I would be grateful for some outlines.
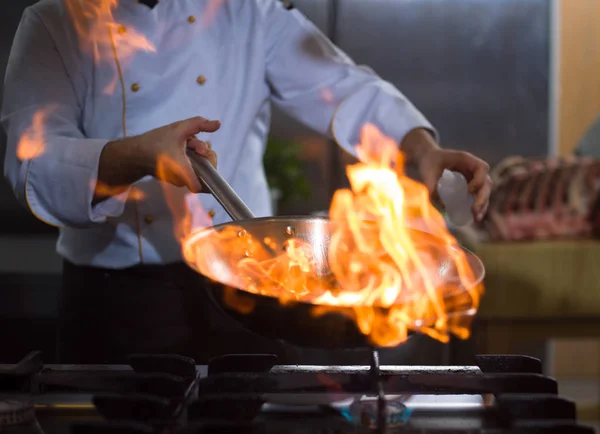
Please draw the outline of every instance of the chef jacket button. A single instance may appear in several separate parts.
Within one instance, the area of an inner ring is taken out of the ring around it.
[[[117,31],[119,34],[123,34],[126,33],[126,27],[123,25],[119,25],[117,29]]]
[[[210,218],[214,218],[215,214],[215,211],[211,209],[210,211],[209,209],[208,215]]]
[[[153,221],[153,217],[149,215],[148,215],[144,217],[144,220],[146,224],[151,224]]]
[[[131,90],[134,92],[138,92],[140,89],[140,85],[137,83],[133,83],[131,86]]]
[[[193,16],[191,14],[188,18],[188,22],[190,23],[194,23],[196,20],[197,19]]]
[[[205,77],[201,75],[202,76],[198,76],[196,82],[200,85],[204,85],[206,81],[206,78]]]

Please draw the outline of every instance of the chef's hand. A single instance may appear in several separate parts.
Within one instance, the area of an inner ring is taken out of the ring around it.
[[[144,177],[150,175],[178,186],[187,186],[189,190],[195,193],[201,192],[202,187],[193,170],[190,162],[186,155],[186,149],[189,148],[209,159],[213,166],[217,166],[217,156],[204,141],[198,139],[196,135],[202,132],[213,132],[219,129],[220,125],[219,121],[211,121],[201,117],[195,117],[158,128],[137,136],[129,137],[107,143],[103,149],[100,157],[97,182],[94,193],[92,205],[102,201],[107,197],[116,195],[127,190],[130,185]]]
[[[403,141],[402,148],[406,154],[409,161],[416,165],[423,181],[432,196],[437,199],[437,185],[442,174],[445,169],[461,173],[467,179],[469,192],[474,196],[472,211],[476,221],[481,221],[485,215],[489,204],[489,198],[491,193],[492,183],[489,173],[489,164],[469,153],[461,151],[441,149],[427,130],[418,129],[410,132]]]
[[[198,193],[202,191],[201,184],[193,170],[190,162],[186,154],[186,149],[191,149],[209,160],[213,166],[217,168],[217,156],[207,143],[197,138],[197,134],[204,132],[216,132],[220,126],[219,121],[214,121],[199,117],[195,117],[181,121],[150,131],[142,136],[142,140],[147,143],[145,155],[145,159],[148,169],[154,172],[153,175],[162,180],[180,187],[186,186],[191,192]]]

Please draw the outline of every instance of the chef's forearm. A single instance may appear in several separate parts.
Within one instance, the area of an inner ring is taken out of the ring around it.
[[[138,137],[132,137],[107,143],[100,156],[98,171],[98,178],[94,194],[93,204],[100,202],[110,196],[116,195],[125,191],[135,182],[147,175],[151,174],[150,164],[144,160],[143,153],[140,152],[140,145]]]
[[[410,131],[403,139],[401,143],[401,148],[407,158],[407,163],[413,165],[418,165],[423,156],[432,150],[440,148],[430,130],[423,128],[417,128]]]

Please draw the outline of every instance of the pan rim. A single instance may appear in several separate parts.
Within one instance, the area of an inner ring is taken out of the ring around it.
[[[194,262],[187,259],[189,250],[194,245],[196,240],[206,237],[224,228],[234,226],[241,226],[243,230],[248,226],[262,223],[277,222],[287,222],[291,223],[300,221],[304,223],[311,222],[329,223],[335,221],[323,216],[306,216],[293,215],[289,216],[271,216],[225,222],[220,224],[195,230],[182,241],[181,245],[183,257],[186,264],[200,275],[222,286],[231,288],[232,286],[228,283],[214,278],[214,276],[208,276],[200,272]],[[473,252],[462,245],[456,240],[455,248],[462,250],[467,257],[470,264],[477,267],[478,271],[473,273],[477,276],[470,285],[463,288],[467,291],[476,287],[483,282],[486,274],[486,270],[482,260]],[[278,297],[266,294],[258,294],[248,291],[243,288],[238,288],[232,288],[243,293],[263,297],[279,301]],[[303,304],[314,307],[330,305],[310,303],[303,301],[297,301],[292,304]],[[425,233],[432,237],[439,238],[439,237],[424,230],[408,226],[411,230],[419,232]],[[369,306],[379,309],[388,309],[393,306],[388,307],[378,306]],[[359,306],[341,306],[331,305],[332,306],[350,308]]]

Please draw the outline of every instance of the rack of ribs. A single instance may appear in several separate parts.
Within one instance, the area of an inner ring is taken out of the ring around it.
[[[486,223],[491,241],[515,241],[587,238],[600,235],[600,160],[596,159],[575,157],[544,159],[528,159],[520,157],[511,157],[502,161],[491,173],[494,184]]]

